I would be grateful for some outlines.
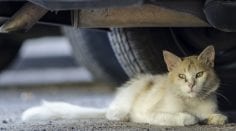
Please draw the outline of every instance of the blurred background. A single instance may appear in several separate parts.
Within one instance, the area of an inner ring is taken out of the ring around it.
[[[2,57],[2,63],[0,62],[2,69],[0,75],[0,86],[12,86],[37,85],[60,84],[73,84],[78,83],[101,82],[113,85],[118,85],[127,80],[127,77],[123,70],[118,63],[108,41],[107,31],[90,29],[74,29],[71,27],[65,27],[61,28],[52,26],[41,26],[39,25],[32,28],[30,31],[23,34],[19,33],[5,34],[0,34],[3,39],[1,44],[3,45],[4,55],[8,55],[10,57]]]
[[[67,38],[63,36],[50,36],[52,37],[44,36],[46,37],[34,38],[28,39],[24,41],[16,57],[7,69],[3,71],[0,75],[0,86],[24,85],[41,84],[58,84],[69,83],[88,82],[92,82],[93,78],[92,74],[84,67],[79,64],[75,59],[73,55],[72,48]]]

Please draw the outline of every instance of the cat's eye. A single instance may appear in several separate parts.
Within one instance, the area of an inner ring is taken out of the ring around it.
[[[196,78],[198,78],[202,76],[203,75],[203,71],[200,72],[199,71],[196,75]]]
[[[179,74],[179,76],[178,74],[179,78],[184,79],[186,79],[186,76],[183,74]]]

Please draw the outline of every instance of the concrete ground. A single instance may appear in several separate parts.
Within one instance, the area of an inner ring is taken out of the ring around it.
[[[105,130],[140,131],[156,130],[165,131],[182,131],[186,130],[197,131],[201,130],[214,131],[236,131],[236,124],[232,123],[228,124],[224,126],[219,126],[199,125],[184,127],[163,127],[146,124],[135,123],[127,122],[114,122],[103,119],[84,119],[73,121],[65,121],[61,120],[53,121],[45,121],[39,122],[25,123],[20,120],[20,116],[23,111],[29,107],[34,106],[39,104],[41,100],[56,101],[63,101],[68,102],[79,105],[86,106],[90,106],[100,108],[105,107],[109,104],[112,99],[115,89],[103,84],[80,84],[78,85],[67,85],[53,86],[49,85],[39,86],[15,87],[0,87],[0,131],[15,131],[13,130],[22,131],[26,130],[33,131],[48,131],[57,130],[61,131],[68,130],[87,130],[92,131],[96,130],[101,131]]]

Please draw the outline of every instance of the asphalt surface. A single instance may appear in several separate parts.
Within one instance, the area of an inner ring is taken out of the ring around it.
[[[29,107],[34,106],[40,104],[40,100],[57,101],[64,101],[83,106],[88,106],[100,108],[106,107],[110,102],[112,100],[115,88],[113,88],[103,84],[80,84],[76,85],[63,85],[53,86],[51,85],[19,87],[0,87],[0,131],[15,131],[13,130],[21,131],[25,130],[34,131],[48,131],[57,130],[62,131],[67,130],[78,131],[76,130],[101,131],[106,130],[111,131],[115,130],[124,131],[146,131],[150,130],[157,131],[155,130],[168,131],[182,131],[186,130],[197,131],[201,130],[214,131],[236,131],[236,124],[232,123],[228,124],[224,126],[219,126],[199,125],[184,127],[163,127],[146,124],[135,123],[129,122],[116,122],[110,121],[103,119],[84,119],[72,121],[65,121],[61,120],[53,121],[46,121],[25,123],[20,120],[21,113]]]

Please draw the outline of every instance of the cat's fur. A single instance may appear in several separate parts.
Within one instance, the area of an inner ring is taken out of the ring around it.
[[[105,117],[109,120],[126,121],[145,123],[160,125],[179,126],[192,125],[204,120],[206,120],[208,124],[221,125],[226,123],[227,117],[219,112],[218,109],[216,97],[216,91],[219,86],[219,80],[214,71],[214,64],[215,52],[213,46],[209,46],[199,54],[201,55],[181,58],[167,51],[163,51],[164,59],[167,65],[169,73],[161,75],[141,75],[131,80],[118,90],[115,98],[108,109],[97,109],[81,107],[60,102],[45,102],[41,106],[30,108],[23,113],[22,118],[24,121],[37,120],[68,119],[91,118],[101,118]]]

